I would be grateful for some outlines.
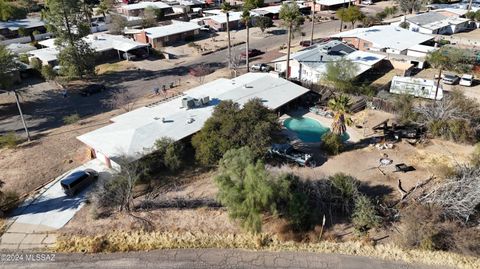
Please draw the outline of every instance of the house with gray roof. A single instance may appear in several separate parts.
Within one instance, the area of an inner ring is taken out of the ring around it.
[[[356,66],[355,71],[355,76],[357,77],[374,67],[385,58],[385,56],[370,52],[357,50],[338,40],[334,40],[323,43],[317,44],[298,52],[291,54],[290,59],[290,78],[309,83],[320,83],[327,69],[328,63],[343,60],[347,60]],[[274,65],[275,71],[280,72],[286,71],[286,62],[287,56],[283,56],[273,61]]]
[[[434,34],[447,35],[456,33],[464,31],[469,28],[470,20],[456,16],[449,16],[440,12],[430,12],[411,17],[406,17],[400,22],[394,24],[399,25],[403,22],[407,22],[409,25],[409,30],[416,32],[427,34]]]

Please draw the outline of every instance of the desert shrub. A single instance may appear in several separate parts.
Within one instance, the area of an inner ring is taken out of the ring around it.
[[[351,212],[355,204],[355,200],[359,194],[358,188],[360,184],[358,180],[351,176],[342,173],[338,173],[330,177],[329,177],[332,187],[332,196],[336,204],[338,205],[342,212],[347,213],[347,214]]]
[[[471,158],[470,161],[471,165],[477,168],[480,168],[480,143],[478,143],[475,145],[475,149],[470,158]]]
[[[30,64],[33,69],[40,71],[42,67],[42,65],[41,61],[37,58],[33,58],[30,60]]]
[[[41,69],[41,74],[44,78],[44,79],[48,81],[49,80],[53,80],[56,76],[56,74],[51,65],[43,65]]]
[[[375,207],[371,200],[367,196],[359,195],[355,200],[355,206],[352,215],[352,222],[354,226],[356,231],[362,234],[366,233],[371,229],[380,226],[381,217],[378,215]]]
[[[79,121],[80,119],[80,115],[78,113],[74,113],[76,114],[73,114],[63,117],[63,120],[64,124],[73,124]]]
[[[19,202],[19,195],[15,191],[11,191],[1,192],[0,190],[0,211],[4,212],[8,211],[17,207]]]
[[[6,147],[9,148],[13,148],[18,144],[20,140],[16,134],[15,132],[9,132],[9,133],[2,135],[0,135],[0,148]]]
[[[18,58],[20,61],[26,64],[30,64],[28,63],[30,62],[27,54],[23,53],[19,55]]]
[[[160,160],[165,167],[172,171],[176,171],[183,166],[184,162],[185,153],[184,144],[181,142],[174,141],[173,139],[166,137],[158,139],[155,143],[156,155]]]
[[[443,245],[441,241],[442,230],[439,224],[441,223],[442,219],[440,213],[442,210],[435,206],[415,204],[405,208],[401,212],[402,227],[400,227],[401,234],[396,237],[396,243],[405,248],[418,248],[426,250],[438,250]]]
[[[418,117],[418,114],[414,111],[415,99],[412,95],[404,94],[400,94],[402,95],[397,95],[395,98],[394,105],[395,111],[398,121],[402,124],[408,124],[416,121]]]
[[[332,155],[336,155],[340,153],[342,151],[343,147],[343,142],[341,136],[333,133],[334,132],[329,132],[322,136],[322,143],[323,141],[322,147],[328,154]]]

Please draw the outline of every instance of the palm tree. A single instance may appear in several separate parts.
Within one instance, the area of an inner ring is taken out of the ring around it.
[[[232,56],[231,53],[231,41],[229,25],[229,12],[233,9],[229,2],[225,2],[221,5],[221,9],[226,15],[226,27],[228,43],[228,62],[229,70],[231,67]]]
[[[310,46],[313,45],[314,28],[315,20],[315,14],[316,0],[312,0],[312,9],[311,13],[312,11],[311,18],[312,24],[311,29]]]
[[[292,33],[295,27],[299,26],[302,22],[303,17],[296,2],[291,3],[286,3],[282,4],[282,6],[280,10],[279,17],[287,28],[288,30],[287,55],[286,66],[286,71],[285,78],[288,79],[290,75],[290,55],[291,45]]]
[[[339,95],[329,100],[328,105],[329,108],[334,111],[334,119],[331,128],[333,133],[339,135],[343,135],[346,131],[346,125],[349,125],[351,123],[351,119],[347,117],[346,113],[349,113],[351,105],[349,96],[344,95]]]
[[[246,71],[249,72],[249,25],[251,16],[250,14],[250,10],[249,8],[245,6],[243,11],[242,18],[243,22],[245,23],[246,31],[246,55],[245,53],[246,61]]]
[[[426,58],[426,61],[435,68],[438,69],[437,86],[436,84],[435,96],[434,101],[437,100],[437,97],[441,78],[443,70],[445,66],[448,61],[448,57],[444,54],[442,50],[437,50],[428,54]]]
[[[113,7],[113,3],[112,0],[101,0],[99,6],[98,4],[98,8],[96,12],[96,15],[103,15],[104,19],[106,19],[106,14],[109,14],[112,7]]]

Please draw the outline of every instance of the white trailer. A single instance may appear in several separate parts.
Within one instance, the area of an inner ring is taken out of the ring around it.
[[[437,89],[437,85],[435,81],[426,79],[410,77],[394,76],[391,83],[390,90],[391,93],[400,94],[407,94],[412,95],[416,97],[431,99],[435,99],[435,93]],[[438,92],[436,96],[437,101],[443,99],[443,89],[441,85],[438,88]]]

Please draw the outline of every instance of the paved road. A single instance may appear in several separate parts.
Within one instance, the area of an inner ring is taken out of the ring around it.
[[[231,268],[268,269],[291,268],[300,269],[307,268],[330,269],[438,269],[447,267],[414,265],[397,262],[390,262],[368,258],[333,254],[326,254],[295,252],[259,252],[236,250],[203,249],[201,250],[161,250],[146,252],[138,252],[88,255],[80,254],[57,254],[48,258],[54,258],[55,262],[25,262],[27,254],[23,254],[24,261],[16,263],[5,263],[2,268],[8,269],[27,268],[46,268],[50,269],[61,268],[129,268],[194,269],[227,269]]]
[[[66,173],[44,187],[37,196],[31,198],[13,212],[9,220],[9,226],[0,238],[0,249],[17,249],[38,248],[50,245],[55,242],[55,237],[52,233],[59,229],[71,220],[77,211],[81,209],[84,205],[88,188],[72,197],[65,196],[59,181],[66,175],[74,171],[91,168],[99,172],[99,180],[103,180],[110,177],[110,173],[104,165],[98,160],[94,159]]]

